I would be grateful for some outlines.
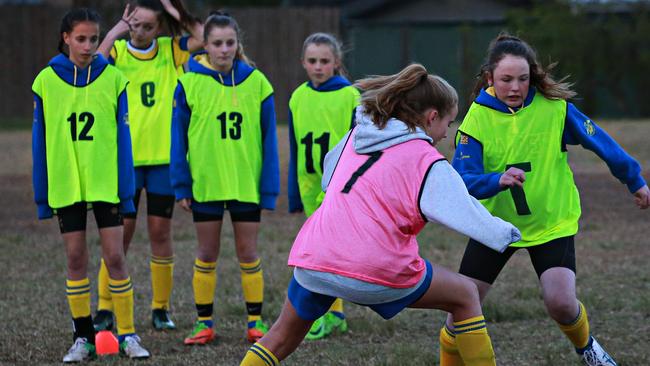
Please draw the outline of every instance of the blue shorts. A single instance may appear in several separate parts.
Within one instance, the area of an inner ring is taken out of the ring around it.
[[[336,298],[334,297],[313,292],[303,287],[292,277],[288,291],[288,298],[300,318],[308,321],[312,321],[317,319],[326,313]],[[390,319],[409,306],[421,298],[426,292],[430,286],[432,279],[432,267],[429,261],[425,260],[426,268],[425,279],[417,289],[409,295],[397,300],[380,304],[358,304],[370,308],[385,319]]]
[[[193,214],[194,222],[217,221],[223,220],[223,216],[226,209],[230,212],[231,220],[234,222],[260,222],[261,216],[261,210],[259,205],[254,203],[242,202],[235,200],[229,200],[227,201],[219,201],[199,202],[193,201],[191,207]]]
[[[171,186],[169,164],[164,165],[140,166],[134,168],[135,172],[135,176],[136,190],[141,190],[143,187],[148,193],[152,193],[162,195],[174,196],[174,192]]]

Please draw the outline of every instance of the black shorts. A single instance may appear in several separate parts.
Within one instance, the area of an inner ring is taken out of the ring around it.
[[[99,229],[110,227],[120,226],[124,223],[122,216],[119,212],[119,208],[118,204],[103,202],[94,202],[90,203],[84,202],[79,202],[69,206],[56,209],[56,213],[58,220],[61,233],[66,233],[86,230],[87,212],[91,205],[97,225]]]
[[[556,267],[562,267],[567,268],[576,273],[576,265],[574,241],[574,236],[569,236],[552,240],[546,243],[524,248],[512,247],[508,247],[504,253],[500,253],[489,248],[470,238],[460,265],[459,273],[472,278],[491,284],[493,284],[499,274],[512,255],[519,249],[524,249],[528,250],[530,258],[538,277],[541,277],[542,273],[548,269]]]
[[[175,201],[175,197],[172,195],[164,195],[153,193],[147,191],[147,215],[152,216],[156,216],[170,219],[172,218]],[[136,219],[138,210],[139,202],[141,196],[142,188],[136,190],[134,198],[134,203],[136,211],[128,214],[124,214],[124,218]]]

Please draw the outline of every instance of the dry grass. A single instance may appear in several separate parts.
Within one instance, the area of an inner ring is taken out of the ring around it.
[[[54,221],[37,222],[31,192],[29,131],[1,132],[0,172],[2,205],[0,213],[0,265],[4,272],[0,284],[0,364],[58,364],[71,341],[70,319],[65,296],[65,259],[61,239]],[[578,270],[578,291],[589,312],[593,332],[622,365],[650,365],[646,350],[650,342],[650,281],[647,260],[650,250],[647,232],[649,213],[637,210],[625,188],[610,176],[604,164],[592,154],[577,148],[570,151],[583,204],[582,229],[577,238]],[[244,338],[245,314],[231,228],[226,225],[218,270],[219,282],[216,297],[216,329],[219,341],[209,346],[190,348],[182,346],[182,339],[190,329],[194,314],[191,280],[195,235],[190,216],[177,209],[174,221],[174,240],[176,251],[176,268],[172,307],[178,330],[166,333],[153,332],[150,327],[149,300],[148,246],[142,221],[129,254],[129,266],[135,286],[136,326],[145,344],[153,353],[153,358],[136,364],[236,365],[248,347]],[[430,365],[437,360],[437,332],[445,315],[438,311],[409,310],[388,322],[367,309],[347,304],[350,332],[320,342],[303,344],[285,363],[296,365]],[[500,277],[484,306],[499,363],[505,365],[578,365],[571,346],[546,314],[541,301],[536,276],[524,252],[515,255]],[[264,316],[271,321],[279,313],[291,272],[286,266],[286,259],[293,238],[303,220],[301,215],[287,215],[286,187],[275,212],[264,214],[259,244],[266,280]],[[422,256],[453,269],[458,267],[466,239],[445,229],[431,225],[420,236]],[[650,123],[629,121],[603,125],[646,167],[650,166],[650,149],[645,139],[650,133]],[[92,282],[96,276],[99,248],[94,224],[89,223],[88,239],[92,257],[90,275]],[[104,364],[129,364],[125,359],[105,359]],[[286,142],[286,128],[280,130],[280,143]],[[448,142],[443,142],[440,147],[449,156]],[[285,163],[287,148],[283,146],[280,150]]]

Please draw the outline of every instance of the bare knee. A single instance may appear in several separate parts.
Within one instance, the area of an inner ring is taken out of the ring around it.
[[[473,282],[471,280],[465,279],[463,281],[463,286],[464,296],[466,297],[468,304],[475,304],[480,303],[479,291],[477,285]]]
[[[67,263],[68,271],[71,273],[79,274],[86,271],[87,265],[87,256],[85,252],[77,252],[75,253],[68,253],[67,259]]]
[[[123,271],[125,266],[125,262],[124,257],[122,253],[118,251],[113,251],[115,252],[105,253],[103,256],[104,261],[109,272],[112,273],[118,271]]]
[[[480,313],[480,300],[478,288],[476,284],[470,280],[465,278],[461,278],[455,290],[457,295],[456,297],[458,300],[453,311],[452,309],[452,314],[465,313],[473,313],[477,312]]]
[[[247,243],[243,244],[239,242],[236,247],[236,252],[238,259],[241,263],[250,263],[256,261],[258,258],[257,250],[257,246],[255,242]]]
[[[149,234],[150,240],[153,246],[164,246],[171,241],[171,235],[170,228],[166,225],[152,225],[149,230]]]
[[[545,296],[544,301],[547,311],[552,318],[559,323],[566,324],[574,320],[578,312],[578,307],[576,299],[572,297],[559,294],[553,294]]]

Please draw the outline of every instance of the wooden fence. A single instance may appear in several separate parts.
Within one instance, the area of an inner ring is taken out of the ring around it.
[[[306,75],[300,64],[300,54],[303,41],[310,33],[321,31],[339,34],[339,10],[335,8],[254,7],[256,8],[233,8],[228,10],[237,19],[243,32],[243,41],[247,55],[255,62],[257,66],[269,79],[275,90],[275,98],[278,121],[286,121],[290,94],[299,84],[306,80]],[[10,118],[24,118],[28,124],[32,109],[31,83],[36,75],[57,52],[60,22],[62,17],[68,9],[59,7],[44,5],[33,6],[21,5],[2,5],[0,9],[0,23],[2,27],[0,34],[1,53],[0,62],[0,110],[2,114],[0,121]],[[121,16],[121,0],[110,7],[98,9],[103,18],[102,32],[106,32]],[[203,18],[208,14],[208,9],[191,9],[194,14]]]

